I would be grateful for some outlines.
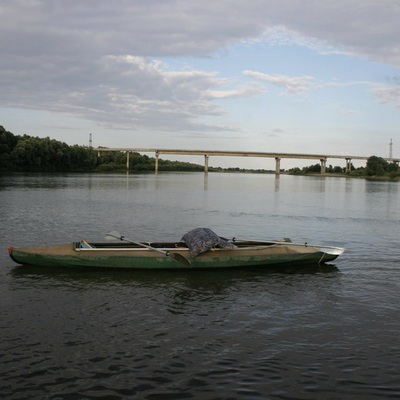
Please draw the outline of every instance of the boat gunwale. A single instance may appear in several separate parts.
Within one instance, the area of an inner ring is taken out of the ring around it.
[[[209,251],[214,252],[239,252],[251,250],[262,250],[281,246],[290,247],[312,248],[322,253],[331,255],[333,254],[342,255],[346,248],[327,245],[316,245],[305,243],[296,243],[281,241],[259,241],[259,244],[255,244],[256,241],[244,241],[234,243],[237,247],[232,249],[228,248],[216,247],[210,249],[203,255],[206,255]],[[182,252],[186,253],[190,251],[188,247],[176,247],[172,246],[177,242],[142,242],[147,244],[154,245],[154,249],[137,246],[126,246],[110,245],[110,247],[95,247],[98,246],[105,246],[109,243],[92,243],[94,247],[80,247],[80,242],[73,242],[73,249],[77,252],[108,252],[113,251],[120,252],[127,251],[150,252],[157,251],[158,248],[168,252]],[[165,244],[167,243],[171,243],[171,247],[164,246],[156,247],[156,245],[161,243]],[[251,243],[251,245],[246,245],[246,243]],[[329,252],[329,250],[334,252]]]

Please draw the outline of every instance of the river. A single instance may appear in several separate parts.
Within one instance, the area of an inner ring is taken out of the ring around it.
[[[396,182],[373,182],[362,179],[255,174],[195,173],[161,173],[155,174],[17,174],[0,176],[0,395],[2,399],[149,399],[250,399],[387,399],[400,397],[400,248],[399,244],[400,184]],[[280,271],[276,269],[181,271],[90,270],[17,266],[8,256],[6,247],[54,244],[83,239],[100,241],[108,231],[115,230],[134,240],[176,240],[195,227],[209,227],[221,236],[242,239],[279,239],[290,237],[293,241],[343,246],[347,251],[330,265]]]

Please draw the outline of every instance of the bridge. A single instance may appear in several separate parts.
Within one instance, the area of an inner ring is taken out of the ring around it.
[[[233,151],[205,150],[164,149],[142,148],[114,148],[100,147],[96,149],[99,157],[100,152],[123,152],[127,154],[127,163],[126,161],[127,170],[129,170],[129,155],[131,152],[142,153],[155,153],[155,173],[158,173],[158,162],[160,154],[179,155],[199,155],[204,156],[205,161],[204,168],[204,172],[208,173],[209,158],[212,156],[241,157],[271,158],[275,159],[275,174],[279,175],[281,171],[280,165],[281,159],[301,159],[318,160],[321,165],[321,174],[326,174],[326,164],[328,159],[340,159],[345,160],[345,164],[346,172],[350,172],[352,160],[366,160],[370,157],[361,156],[339,155],[315,154],[289,153],[259,152]],[[384,158],[386,161],[399,163],[400,159]]]

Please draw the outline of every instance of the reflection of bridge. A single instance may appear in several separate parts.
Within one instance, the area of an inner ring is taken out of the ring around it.
[[[99,155],[101,151],[125,152],[127,155],[127,169],[129,169],[129,156],[130,152],[143,153],[155,153],[155,172],[158,173],[158,159],[160,154],[189,155],[202,155],[205,159],[204,173],[208,173],[208,162],[210,156],[248,157],[269,158],[274,158],[276,163],[275,168],[275,173],[280,175],[280,163],[281,159],[305,159],[318,160],[321,164],[321,174],[326,174],[326,165],[327,159],[343,159],[346,163],[346,172],[350,171],[352,160],[367,160],[369,157],[357,156],[329,155],[306,154],[296,153],[280,153],[258,152],[231,151],[197,150],[163,149],[135,148],[109,148],[101,147],[96,149]],[[386,158],[384,160],[399,163],[400,159],[392,159]]]

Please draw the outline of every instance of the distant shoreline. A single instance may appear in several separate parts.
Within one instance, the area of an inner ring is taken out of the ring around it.
[[[211,170],[207,172],[195,170],[191,171],[173,170],[160,170],[157,174],[180,173],[200,173],[205,175],[214,173],[217,174],[221,173],[236,174],[256,174],[275,175],[278,180],[281,175],[292,176],[322,178],[340,178],[363,179],[370,181],[385,182],[400,182],[400,177],[396,177],[392,178],[388,176],[375,176],[327,173],[323,174],[317,173],[296,173],[294,174],[289,172],[283,171],[276,175],[274,171],[248,170],[230,170],[219,169],[217,170]],[[86,170],[56,171],[0,171],[0,176],[14,175],[23,175],[30,174],[34,175],[39,174],[53,175],[62,174],[116,174],[120,175],[139,174],[143,174],[147,175],[156,173],[153,171],[139,171],[118,169],[113,171]]]

